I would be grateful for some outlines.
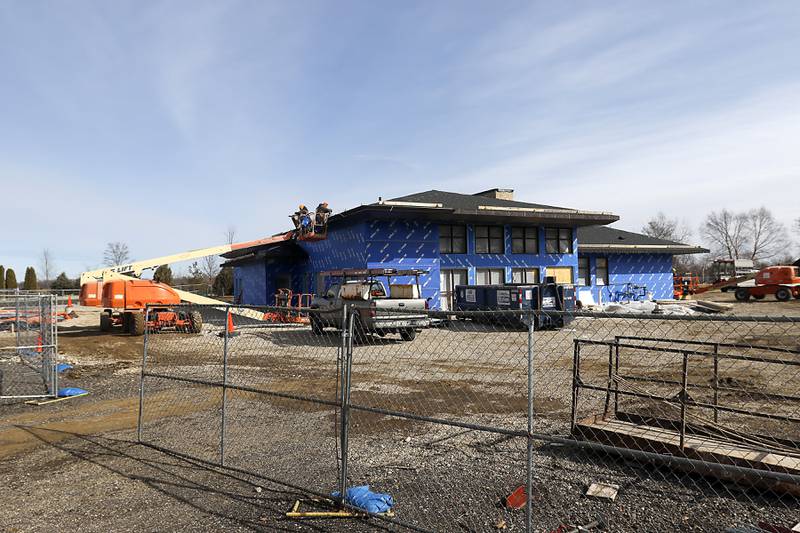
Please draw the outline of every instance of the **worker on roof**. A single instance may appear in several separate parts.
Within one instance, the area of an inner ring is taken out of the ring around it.
[[[332,210],[328,208],[328,202],[322,202],[317,206],[315,214],[315,227],[314,229],[315,233],[324,233],[327,223],[329,217]]]
[[[297,211],[291,216],[291,218],[295,226],[295,229],[299,232],[302,228],[303,217],[308,217],[308,210],[304,204],[300,204]]]

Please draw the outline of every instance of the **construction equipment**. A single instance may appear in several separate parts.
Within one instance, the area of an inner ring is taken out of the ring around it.
[[[272,244],[293,240],[318,240],[326,238],[328,218],[331,212],[324,201],[317,209],[315,217],[310,224],[306,222],[302,231],[297,227],[293,230],[264,239],[209,247],[85,272],[81,274],[80,305],[105,308],[100,319],[100,329],[107,332],[120,325],[125,332],[141,336],[146,328],[152,331],[171,330],[193,333],[199,332],[202,325],[202,316],[197,312],[178,312],[172,308],[183,301],[198,304],[227,305],[225,302],[179,290],[163,283],[139,279],[143,272],[160,266],[229,252],[261,245]],[[238,310],[237,312],[261,320],[263,315],[250,310]],[[145,319],[145,309],[150,305],[150,316]]]
[[[755,275],[755,286],[738,286],[735,290],[735,298],[739,301],[747,301],[752,297],[756,299],[763,299],[766,295],[774,294],[777,301],[788,301],[793,297],[800,300],[800,267],[794,266],[773,266],[762,269]]]
[[[698,276],[688,272],[682,275],[681,274],[673,273],[673,293],[674,299],[679,300],[685,299],[688,296],[698,293],[701,287],[699,276]]]
[[[280,288],[275,295],[276,308],[286,308],[279,311],[269,311],[264,313],[263,320],[268,322],[281,323],[310,324],[308,309],[311,305],[314,295],[309,293],[295,293],[290,289]]]

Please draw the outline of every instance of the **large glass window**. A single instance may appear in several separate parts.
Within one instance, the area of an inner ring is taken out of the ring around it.
[[[572,232],[572,228],[546,228],[545,233],[546,253],[551,254],[564,254],[573,252]]]
[[[512,249],[512,253],[517,254],[538,254],[538,228],[534,227],[511,227]]]
[[[539,268],[512,268],[512,283],[517,284],[539,284]]]
[[[440,253],[447,254],[467,254],[466,233],[466,227],[462,225],[439,225],[439,245]]]
[[[480,269],[476,269],[476,285],[497,285],[504,284],[504,269]]]
[[[481,253],[504,254],[503,226],[475,226],[475,253]]]
[[[597,257],[595,262],[596,272],[596,285],[609,285],[609,281],[608,260],[606,257]]]
[[[591,282],[589,264],[589,257],[578,257],[578,273],[577,284],[581,286],[590,286]]]

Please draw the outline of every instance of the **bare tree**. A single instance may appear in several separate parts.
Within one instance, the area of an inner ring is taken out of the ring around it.
[[[232,244],[235,242],[236,236],[236,230],[235,226],[231,225],[229,225],[225,232],[226,243],[228,244]]]
[[[131,261],[129,250],[127,244],[120,242],[112,242],[107,244],[104,254],[104,265],[111,266],[121,265]]]
[[[49,282],[52,278],[52,275],[56,269],[54,262],[53,256],[51,252],[48,248],[44,248],[42,252],[40,259],[40,270],[45,282]]]
[[[200,261],[200,271],[208,284],[213,284],[214,279],[219,271],[219,264],[217,256],[212,255],[204,257]]]
[[[746,214],[736,213],[723,209],[722,211],[709,213],[700,229],[715,255],[736,259],[748,256],[748,219]]]
[[[662,212],[658,212],[656,216],[650,219],[642,229],[642,233],[651,237],[673,241],[682,243],[690,239],[692,232],[686,223],[678,220],[677,218],[669,218]]]
[[[777,221],[769,210],[763,207],[746,212],[746,228],[748,235],[750,258],[755,261],[766,261],[774,258],[780,254],[784,254],[789,244],[788,236],[784,225]]]

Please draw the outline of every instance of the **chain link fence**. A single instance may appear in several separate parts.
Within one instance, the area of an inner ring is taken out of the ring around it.
[[[57,316],[55,296],[38,294],[0,293],[0,400],[10,400],[55,397],[58,391],[57,354]]]
[[[800,385],[800,319],[783,317],[628,315],[498,312],[414,312],[414,322],[405,321],[401,310],[342,309],[333,321],[306,311],[291,313],[282,308],[187,306],[186,312],[200,311],[204,326],[199,334],[146,332],[139,431],[140,442],[162,450],[252,474],[322,497],[347,487],[367,484],[394,497],[393,515],[378,519],[421,531],[570,531],[604,524],[612,531],[720,530],[763,522],[789,528],[800,520]],[[530,505],[513,510],[508,495],[530,494]]]

